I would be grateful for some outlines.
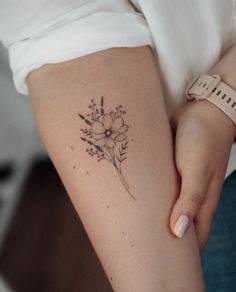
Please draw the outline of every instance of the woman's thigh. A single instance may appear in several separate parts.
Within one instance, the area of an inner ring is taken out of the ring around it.
[[[137,48],[113,48],[70,61],[52,65],[46,65],[30,73],[27,79],[35,118],[43,141],[54,164],[83,223],[90,239],[101,261],[112,286],[115,291],[194,291],[198,292],[203,291],[203,284],[198,247],[193,225],[188,230],[184,238],[178,239],[170,232],[169,223],[170,212],[179,192],[179,179],[175,167],[172,135],[164,105],[158,69],[154,62],[152,52],[148,46]]]

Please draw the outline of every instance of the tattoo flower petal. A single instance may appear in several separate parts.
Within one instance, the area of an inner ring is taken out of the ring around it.
[[[105,137],[105,133],[104,132],[99,134],[97,134],[93,132],[91,133],[92,137],[96,140],[99,140]]]
[[[120,142],[125,140],[128,137],[122,133],[126,133],[128,129],[128,125],[124,125],[124,121],[121,117],[117,117],[113,120],[112,116],[109,114],[105,114],[103,117],[102,122],[96,121],[93,122],[91,129],[91,133],[92,137],[96,140],[96,144],[95,145],[102,147],[106,145],[107,147],[111,148],[115,147],[116,143],[116,142]],[[105,141],[104,138],[108,138]]]
[[[111,115],[107,114],[105,114],[103,118],[103,125],[106,130],[107,130],[111,129],[113,122],[113,117],[112,119]]]
[[[123,133],[123,134],[127,132],[128,130],[128,125],[124,125],[119,129],[119,133]]]
[[[110,137],[111,138],[115,140],[116,138],[119,134],[119,132],[113,132]]]
[[[119,142],[123,141],[127,139],[127,136],[125,134],[121,134],[116,137],[116,141],[120,141]]]
[[[107,142],[107,137],[106,139],[105,137],[101,139],[94,142],[94,145],[101,147],[104,147],[105,146]]]
[[[112,148],[116,145],[115,144],[114,140],[108,137],[106,142],[106,146],[110,147],[108,148]]]
[[[112,130],[115,131],[119,130],[123,125],[124,123],[124,121],[122,117],[116,117],[113,122],[112,126]]]
[[[98,134],[104,133],[104,128],[103,124],[98,121],[94,121],[92,125],[91,130],[93,133]]]

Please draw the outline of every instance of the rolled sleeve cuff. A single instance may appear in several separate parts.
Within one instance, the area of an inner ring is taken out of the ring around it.
[[[145,19],[140,13],[131,13],[97,12],[78,20],[74,20],[44,34],[39,37],[30,38],[13,43],[9,47],[9,56],[10,64],[13,74],[13,78],[16,89],[22,94],[28,95],[28,88],[25,80],[28,73],[33,70],[45,64],[52,64],[70,60],[109,48],[116,47],[135,47],[147,45],[154,48],[152,37]]]

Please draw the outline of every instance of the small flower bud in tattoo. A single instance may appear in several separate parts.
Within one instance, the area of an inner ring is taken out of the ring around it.
[[[104,98],[102,95],[99,106],[91,98],[91,103],[88,108],[89,108],[90,113],[85,116],[81,114],[77,115],[83,120],[86,125],[85,127],[80,129],[83,135],[80,139],[90,145],[85,151],[92,157],[96,157],[98,162],[104,160],[108,161],[115,167],[121,181],[127,192],[128,192],[132,199],[136,200],[130,191],[126,180],[123,175],[121,168],[121,163],[127,159],[128,140],[127,135],[129,127],[124,121],[123,116],[126,112],[123,109],[122,105],[117,106],[113,111],[106,113],[104,107]]]

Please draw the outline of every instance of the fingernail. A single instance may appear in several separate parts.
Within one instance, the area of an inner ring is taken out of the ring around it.
[[[180,216],[177,221],[174,228],[174,233],[175,233],[177,237],[182,238],[189,224],[189,219],[187,215],[184,214]]]

